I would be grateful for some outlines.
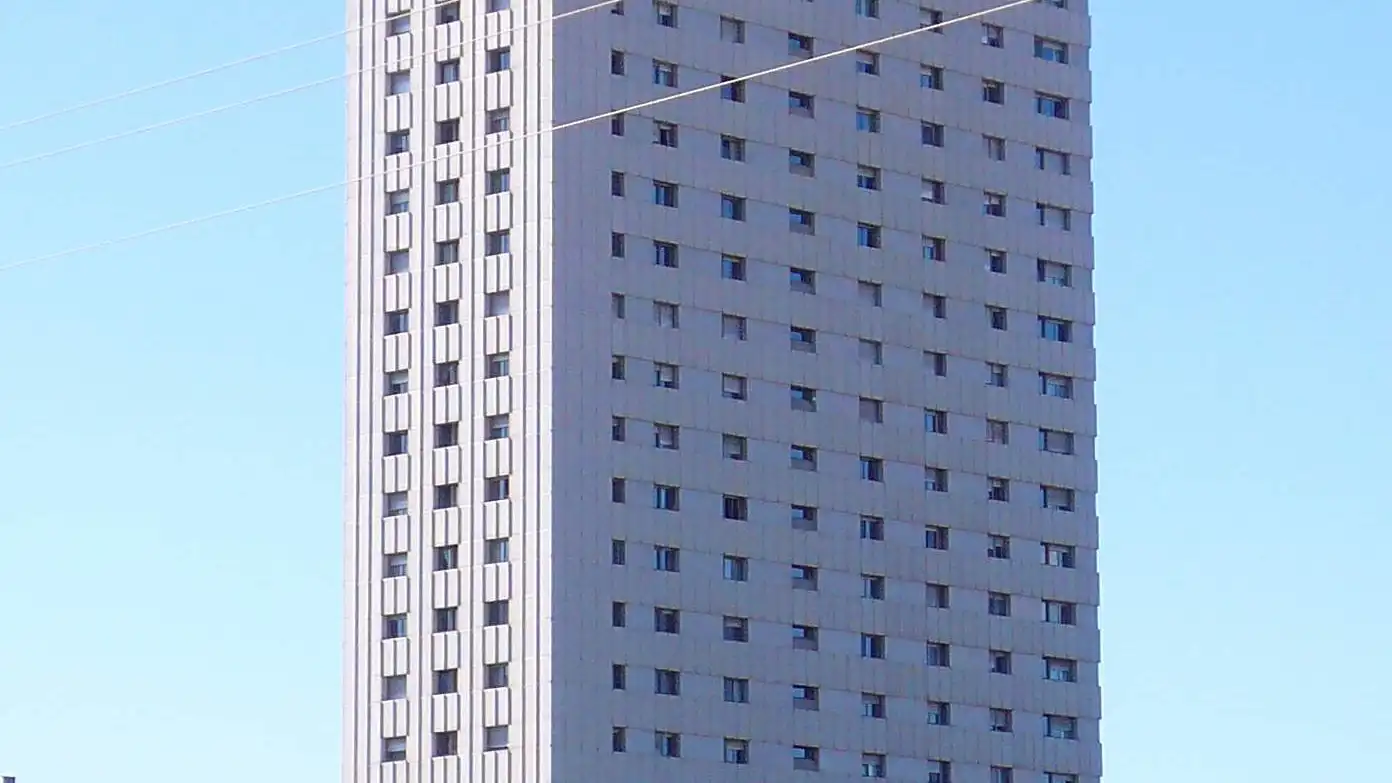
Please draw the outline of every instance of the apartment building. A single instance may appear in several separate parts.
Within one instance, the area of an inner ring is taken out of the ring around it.
[[[872,48],[862,43],[989,8],[993,0],[634,0],[582,11],[592,0],[349,0],[350,92],[347,313],[348,324],[344,783],[675,783],[886,780],[919,783],[1097,783],[1101,775],[1090,152],[1089,22],[1085,0],[1042,0]],[[613,116],[603,114],[709,85],[720,87]],[[732,78],[795,61],[807,64],[744,83]]]

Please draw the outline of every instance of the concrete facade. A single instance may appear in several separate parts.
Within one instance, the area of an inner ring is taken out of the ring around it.
[[[1097,783],[1101,774],[1090,155],[1089,21],[1084,0],[1044,1],[751,82],[738,102],[716,90],[551,134],[537,130],[883,36],[990,6],[981,0],[690,0],[677,4],[639,0],[543,23],[590,0],[350,0],[350,94],[347,311],[348,329],[344,783],[531,783],[887,780],[938,783]]]

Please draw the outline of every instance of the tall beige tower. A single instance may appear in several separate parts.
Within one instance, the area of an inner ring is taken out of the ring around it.
[[[676,783],[886,780],[919,783],[1098,783],[1101,773],[1091,212],[1089,22],[1085,0],[1048,0],[549,135],[545,128],[982,10],[992,0],[634,0],[548,22],[593,0],[350,0],[350,69],[370,69],[350,83],[349,202],[344,783]]]

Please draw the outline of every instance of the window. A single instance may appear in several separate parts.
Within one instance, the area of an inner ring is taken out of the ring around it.
[[[383,739],[383,747],[382,758],[383,762],[390,762],[405,761],[407,753],[407,742],[405,737],[391,737]]]
[[[1070,512],[1074,510],[1075,493],[1073,489],[1055,486],[1041,485],[1041,508]]]
[[[611,750],[616,753],[626,752],[627,743],[626,740],[626,729],[622,727],[613,727],[611,734]]]
[[[610,63],[611,71],[611,75],[624,75],[626,72],[626,58],[625,53],[619,50],[611,50],[611,58]]]
[[[861,759],[861,777],[866,778],[882,778],[886,777],[886,759],[883,754],[863,753]]]
[[[1070,114],[1069,100],[1065,97],[1040,92],[1036,93],[1035,104],[1036,113],[1046,117],[1058,119],[1068,119]]]
[[[721,40],[733,43],[741,44],[745,42],[746,33],[745,22],[737,18],[721,16],[720,21],[720,36]]]
[[[919,11],[919,27],[935,27],[933,31],[940,34],[943,32],[941,27],[944,23],[944,17],[942,11],[924,6],[920,6]]]
[[[409,131],[395,131],[386,134],[386,155],[395,155],[405,153],[409,151],[410,136]]]
[[[485,195],[491,195],[506,192],[510,189],[510,169],[506,168],[487,171],[485,177]]]
[[[743,582],[748,581],[749,575],[749,563],[748,558],[728,554],[723,556],[723,578],[727,581]]]
[[[929,766],[925,783],[951,783],[951,767],[950,762],[938,760],[932,760],[928,762]]]
[[[947,363],[948,361],[946,353],[931,351],[924,351],[924,362],[930,366],[933,374],[938,377],[945,377],[947,374]]]
[[[679,264],[679,257],[678,246],[672,243],[654,240],[653,243],[653,265],[671,268],[677,268]]]
[[[940,90],[944,90],[944,72],[941,67],[932,65],[922,65],[920,69],[920,87],[924,89]]]
[[[680,325],[680,313],[679,304],[657,301],[653,305],[653,320],[656,325],[663,328],[677,329]]]
[[[1006,160],[1006,142],[1004,138],[987,135],[983,137],[985,147],[986,155],[990,160],[997,161],[1002,161]]]
[[[1077,718],[1055,715],[1045,715],[1045,735],[1050,738],[1069,740],[1078,740]]]
[[[409,71],[398,71],[387,74],[386,83],[386,95],[399,95],[409,92],[411,88],[411,80]]]
[[[720,153],[722,158],[733,161],[742,162],[746,160],[746,143],[744,139],[732,136],[722,135],[720,141]]]
[[[788,101],[789,113],[793,115],[810,118],[815,116],[815,101],[814,96],[807,94],[794,91],[788,92]]]
[[[509,539],[504,537],[485,539],[483,547],[483,560],[485,564],[497,564],[509,561]]]
[[[485,689],[491,689],[504,688],[508,686],[508,664],[504,663],[495,663],[491,664],[485,664],[483,668],[483,684]]]
[[[929,608],[940,609],[945,609],[950,608],[950,589],[948,585],[937,583],[927,583],[925,586],[925,603]]]
[[[485,355],[484,377],[489,379],[502,377],[508,375],[510,370],[510,355],[506,352]]]
[[[392,553],[384,556],[383,563],[383,578],[397,578],[406,576],[408,567],[408,556],[404,553]]]
[[[446,144],[459,141],[460,135],[460,121],[456,119],[437,121],[435,128],[435,144]]]
[[[658,25],[675,29],[678,25],[678,9],[676,3],[663,0],[655,0],[654,5],[655,18]]]
[[[675,511],[680,511],[680,489],[674,486],[655,484],[653,495],[653,507],[660,510]]]
[[[452,508],[458,506],[458,484],[454,483],[436,485],[434,488],[434,509],[440,509]]]
[[[791,348],[796,351],[812,353],[816,353],[816,331],[808,328],[794,326],[790,327],[789,336]]]
[[[654,181],[653,186],[653,199],[654,203],[660,206],[675,208],[678,204],[678,186],[673,183],[658,181]]]
[[[730,616],[723,617],[723,639],[726,641],[744,643],[748,642],[749,638],[749,618]]]
[[[459,384],[459,363],[453,361],[437,363],[434,368],[434,382],[436,387],[444,387]]]
[[[986,249],[987,270],[995,274],[1007,274],[1008,257],[1005,251],[993,249]]]
[[[800,58],[810,57],[814,52],[814,42],[812,37],[789,32],[787,38],[789,55]]]
[[[926,525],[924,538],[927,549],[944,551],[948,549],[949,534],[947,528],[933,525]]]
[[[886,581],[884,576],[867,574],[861,574],[862,588],[862,598],[872,600],[884,600],[886,591]]]
[[[884,719],[886,716],[886,697],[882,694],[863,692],[861,694],[861,711],[862,717],[876,719]]]
[[[1010,498],[1010,484],[1008,479],[999,477],[988,477],[988,498],[993,501],[1004,502],[1008,502]]]
[[[1036,206],[1038,226],[1065,231],[1071,231],[1071,223],[1072,211],[1067,208],[1037,202]]]
[[[943,125],[936,123],[923,122],[921,125],[921,143],[926,146],[943,147],[945,140],[945,129]]]
[[[722,217],[729,220],[742,221],[746,220],[746,200],[745,198],[727,194],[721,194],[721,198],[720,208]]]
[[[1002,420],[988,419],[986,423],[987,427],[986,439],[988,443],[1003,445],[1009,445],[1009,422]]]
[[[1072,342],[1072,322],[1066,320],[1041,316],[1039,319],[1040,337],[1045,340],[1056,342]]]
[[[611,625],[614,627],[626,627],[626,604],[622,602],[613,602],[611,605]]]
[[[405,190],[398,190],[387,193],[386,215],[390,215],[403,214],[409,212],[410,204],[409,191]]]
[[[436,8],[435,16],[437,25],[443,25],[460,21],[461,15],[460,3],[456,0],[451,0],[447,2],[441,2]]]
[[[1073,683],[1077,681],[1077,662],[1071,659],[1047,657],[1044,658],[1045,669],[1044,678],[1049,681]]]
[[[384,615],[382,625],[382,639],[393,639],[406,637],[407,632],[407,615],[403,614]]]
[[[410,26],[411,16],[409,11],[405,11],[389,15],[386,19],[387,35],[392,36],[403,34],[410,31]]]
[[[790,463],[792,468],[801,470],[814,471],[817,469],[817,448],[803,445],[794,445],[790,447]]]
[[[817,511],[815,507],[799,505],[791,505],[790,519],[791,525],[795,530],[812,531],[817,530],[818,524]],[[812,571],[812,585],[811,589],[815,589],[816,571],[815,567]],[[795,587],[797,582],[795,578]]]
[[[1034,41],[1034,52],[1036,58],[1050,62],[1066,65],[1069,61],[1069,51],[1067,43],[1049,38],[1036,37]]]
[[[1043,283],[1063,287],[1071,287],[1071,265],[1040,259],[1037,262],[1037,281]]]
[[[810,152],[794,149],[788,150],[789,165],[789,169],[791,173],[810,177],[815,175],[815,155]]]
[[[993,534],[989,536],[987,554],[988,558],[995,559],[1010,559],[1010,538],[1005,535]]]
[[[947,644],[934,642],[929,641],[926,646],[926,652],[925,661],[926,665],[936,667],[950,667],[950,648]]]
[[[815,626],[805,625],[792,625],[792,648],[797,649],[811,651],[816,651],[819,646],[819,635],[818,630]]]
[[[886,638],[884,635],[876,634],[868,634],[862,633],[860,637],[860,649],[862,658],[875,659],[881,659],[885,658]]]
[[[666,669],[654,669],[654,693],[661,695],[680,695],[681,689],[680,671]]]
[[[793,766],[794,770],[815,771],[819,770],[819,748],[808,746],[795,745],[792,750]]]
[[[883,288],[882,284],[865,280],[859,280],[857,283],[857,297],[862,303],[875,307],[879,307],[883,306]]]
[[[1043,603],[1043,614],[1044,622],[1052,624],[1069,625],[1077,625],[1077,605],[1069,602],[1046,600]]]
[[[677,425],[660,424],[654,424],[654,447],[660,449],[675,450],[679,449],[680,433],[680,429]]]
[[[459,262],[459,245],[457,241],[451,240],[450,241],[438,242],[435,247],[435,263],[437,266],[455,263]]]
[[[995,104],[1005,104],[1005,83],[995,80],[987,79],[982,82],[982,98],[984,102]]]
[[[1067,153],[1045,148],[1039,147],[1035,150],[1036,166],[1038,170],[1067,176],[1071,174],[1071,156]]]
[[[721,315],[722,338],[731,339],[742,341],[747,339],[747,320],[741,316],[726,314]]]
[[[861,456],[859,460],[860,472],[860,476],[862,480],[877,482],[884,482],[884,463],[883,459],[874,457]]]
[[[859,400],[859,417],[861,421],[873,423],[882,423],[884,420],[884,404],[882,400],[861,397]]]
[[[674,88],[678,86],[678,68],[676,64],[658,60],[653,60],[652,67],[652,73],[653,83],[660,86],[670,87]]]
[[[459,445],[459,427],[458,422],[446,422],[434,425],[434,448],[441,448],[450,447]],[[454,505],[453,500],[443,501],[438,500],[442,495],[437,490],[437,508],[449,507]]]
[[[665,758],[681,758],[681,739],[679,733],[664,731],[655,731],[654,734],[656,750],[658,755]]]
[[[949,703],[931,700],[927,702],[927,721],[928,725],[944,726],[951,725],[950,714],[950,708]]]
[[[719,78],[722,85],[720,89],[720,93],[722,100],[740,103],[745,103],[745,84],[743,80],[735,80],[737,78],[723,75]]]
[[[485,114],[485,133],[492,134],[507,132],[510,128],[510,111],[508,108],[490,109]]]
[[[739,521],[747,520],[748,516],[748,503],[747,498],[740,496],[725,495],[722,500],[722,513],[724,519]]]
[[[875,133],[879,133],[881,129],[881,116],[880,111],[864,107],[857,107],[856,112],[856,129],[861,132]]]
[[[1040,391],[1041,395],[1070,400],[1073,396],[1073,379],[1067,376],[1040,372]]]
[[[1004,308],[988,305],[986,308],[990,327],[994,330],[1006,330],[1008,327],[1008,311]]]
[[[1042,543],[1043,553],[1043,561],[1045,565],[1062,568],[1071,569],[1076,567],[1076,547],[1070,545],[1047,543]]]
[[[948,473],[946,469],[934,467],[925,467],[925,490],[933,492],[948,492]]]
[[[679,388],[679,368],[675,365],[657,362],[654,365],[654,386],[660,388],[674,390]]]
[[[495,477],[489,477],[484,479],[484,502],[494,502],[504,500],[508,498],[510,493],[509,480],[509,476],[499,476]]]
[[[946,411],[933,409],[925,409],[924,414],[924,424],[926,432],[934,434],[946,434],[948,431],[948,415]]]
[[[676,573],[680,571],[680,550],[674,547],[662,546],[654,546],[654,569],[660,571]]]
[[[621,137],[625,135],[625,114],[616,114],[610,118],[610,129],[611,135]]]
[[[384,455],[389,456],[393,456],[403,454],[408,450],[409,444],[408,434],[404,431],[384,433],[383,448]]]
[[[1004,48],[1004,28],[997,25],[987,23],[983,23],[982,28],[982,43],[993,48]]]
[[[617,197],[624,197],[626,194],[626,181],[624,173],[617,171],[611,171],[611,195]]]
[[[410,255],[408,250],[396,250],[392,251],[387,251],[384,255],[385,259],[384,268],[385,274],[391,275],[398,274],[408,271],[410,264]]]
[[[925,178],[921,180],[921,201],[928,203],[941,204],[946,204],[945,193],[946,195],[945,185],[942,181]]]
[[[857,167],[856,185],[862,189],[876,191],[881,189],[881,170],[875,167],[861,165]]]
[[[437,84],[446,84],[458,82],[461,76],[460,59],[451,59],[436,63],[436,78]],[[493,65],[491,58],[488,63],[489,66]]]
[[[790,268],[789,275],[789,285],[791,290],[802,293],[815,294],[816,290],[816,274],[814,270],[799,268]]]
[[[433,633],[452,632],[458,630],[457,619],[457,608],[454,607],[436,608],[433,613]]]
[[[1057,454],[1070,455],[1074,453],[1074,433],[1044,428],[1040,428],[1038,435],[1039,450]]]
[[[857,245],[861,247],[872,248],[880,248],[882,244],[882,228],[877,225],[862,222],[857,224]]]
[[[749,679],[725,677],[723,680],[723,693],[724,701],[730,703],[749,703]]]
[[[880,14],[880,0],[855,0],[855,15],[871,18],[878,18]]]
[[[455,301],[437,302],[435,308],[434,318],[436,326],[450,325],[457,324],[459,320],[459,303],[456,299]]]
[[[1007,617],[1011,616],[1011,598],[1009,594],[997,592],[990,592],[988,595],[988,614],[992,616]]]
[[[789,213],[790,230],[795,233],[810,234],[815,234],[815,216],[812,212],[800,209],[790,208]]]
[[[453,570],[459,568],[458,551],[458,547],[454,545],[443,545],[434,547],[433,554],[433,571],[440,571]]]
[[[724,738],[724,762],[728,764],[738,764],[743,765],[749,763],[749,741],[745,739]]]
[[[793,684],[792,689],[792,701],[795,709],[817,711],[819,710],[819,689],[814,686],[799,684]]]
[[[885,523],[883,518],[874,516],[867,516],[861,515],[859,522],[859,536],[861,540],[869,540],[880,541],[884,540],[884,535]]]
[[[946,261],[946,243],[945,239],[938,237],[928,237],[926,236],[921,238],[921,253],[924,261],[937,262],[942,262]]]
[[[748,441],[746,437],[732,434],[724,434],[722,437],[722,451],[725,458],[736,461],[746,461],[748,458]]]
[[[382,700],[387,701],[402,699],[406,698],[406,688],[407,684],[405,675],[397,675],[393,676],[383,676],[381,682]]]
[[[985,192],[983,202],[983,212],[986,216],[1005,217],[1006,213],[1007,198],[1005,194],[990,192]]]
[[[1000,388],[1004,388],[1008,386],[1008,366],[1000,363],[988,362],[986,365],[988,373],[987,384],[989,386]]]
[[[734,280],[742,281],[746,279],[746,262],[744,258],[727,254],[721,255],[721,275],[722,279]]]
[[[880,341],[866,340],[859,340],[858,349],[859,358],[872,364],[878,366],[883,364],[883,345]]]
[[[621,566],[626,564],[626,541],[622,539],[611,539],[611,564]]]
[[[654,607],[654,631],[659,633],[676,634],[680,633],[680,613],[678,609],[663,607]]]
[[[492,751],[504,750],[508,747],[509,739],[508,726],[502,725],[500,726],[489,726],[484,728],[483,741],[483,750],[487,752]]]
[[[722,397],[728,399],[742,401],[747,399],[747,377],[726,374],[722,376]]]
[[[855,68],[857,73],[868,75],[878,75],[880,71],[880,63],[878,54],[870,51],[858,50],[856,54]]]
[[[793,589],[816,590],[818,583],[818,569],[814,566],[794,564],[790,568],[791,579]]]
[[[1010,652],[1001,650],[991,650],[989,653],[990,666],[991,673],[1009,675],[1012,670],[1012,657]]]
[[[384,394],[387,396],[392,396],[408,392],[409,388],[409,371],[401,370],[386,373],[384,377]]]
[[[510,253],[510,231],[505,229],[485,233],[485,245],[484,252],[486,256],[494,256]]]

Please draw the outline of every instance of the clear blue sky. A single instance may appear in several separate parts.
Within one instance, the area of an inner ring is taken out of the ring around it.
[[[1364,0],[1107,2],[1095,2],[1096,162],[1107,774],[1114,782],[1355,780],[1385,766],[1380,751],[1392,745],[1390,624],[1385,615],[1392,520],[1381,493],[1392,396],[1386,221],[1392,209],[1384,30],[1392,29],[1392,5]],[[343,210],[339,193],[0,275],[0,768],[30,783],[330,783],[337,780]],[[343,179],[343,92],[333,85],[209,120],[0,173],[0,264]],[[205,3],[70,1],[8,4],[0,21],[0,69],[8,74],[0,123],[342,28],[340,1]],[[331,42],[291,56],[0,137],[0,162],[342,72],[342,50]]]

